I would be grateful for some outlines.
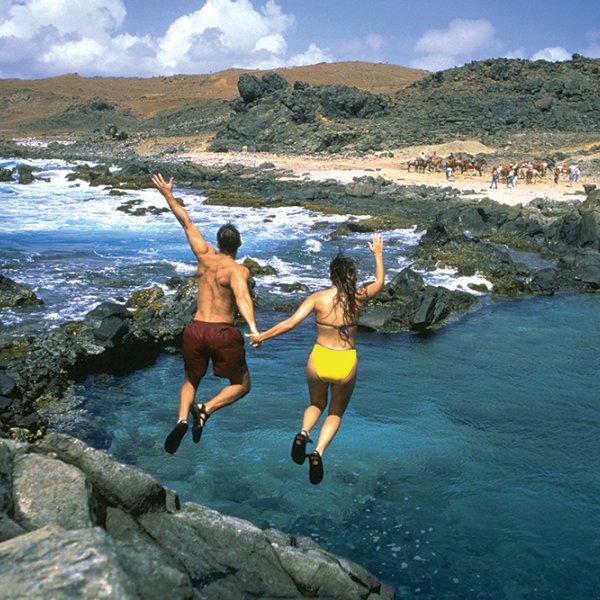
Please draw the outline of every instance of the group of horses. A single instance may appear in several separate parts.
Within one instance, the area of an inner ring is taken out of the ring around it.
[[[422,156],[407,162],[407,168],[409,172],[413,169],[417,173],[438,172],[449,167],[455,172],[463,174],[471,170],[482,176],[484,167],[487,163],[486,159],[465,158],[460,154],[457,156],[451,155],[446,158],[434,155],[427,157]],[[505,165],[493,165],[492,170],[496,169],[498,180],[505,181],[512,171],[516,177],[530,183],[537,181],[538,177],[546,177],[550,166],[547,162],[538,160],[519,163],[512,163]]]
[[[420,157],[407,161],[407,166],[409,173],[413,168],[417,173],[434,172],[438,172],[442,169],[452,168],[456,172],[463,174],[470,170],[477,172],[481,177],[483,168],[486,163],[486,159],[464,158],[460,155],[457,156],[451,155],[445,158],[433,155],[428,157]]]

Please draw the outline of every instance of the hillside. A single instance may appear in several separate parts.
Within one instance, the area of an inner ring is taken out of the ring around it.
[[[600,59],[588,59],[575,55],[572,60],[559,63],[506,59],[482,61],[429,75],[399,89],[392,95],[375,94],[370,91],[331,85],[317,87],[306,84],[289,85],[272,73],[259,78],[246,74],[240,78],[240,98],[233,103],[235,113],[218,131],[212,147],[220,151],[238,149],[242,146],[270,152],[362,152],[381,151],[417,144],[440,144],[456,139],[474,138],[493,146],[520,143],[525,146],[539,146],[543,152],[567,144],[574,145],[597,142],[600,135]]]
[[[0,80],[0,135],[36,135],[91,130],[113,122],[121,129],[136,129],[146,127],[165,127],[174,122],[196,118],[207,120],[206,128],[210,131],[210,124],[228,115],[227,101],[238,97],[237,82],[242,73],[251,73],[260,77],[266,72],[232,69],[206,75],[183,75],[149,78],[86,78],[73,74],[53,78],[36,80]],[[368,90],[375,93],[388,95],[424,77],[428,72],[392,65],[355,62],[325,63],[310,66],[275,69],[277,73],[291,83],[300,80],[315,86],[338,84]]]

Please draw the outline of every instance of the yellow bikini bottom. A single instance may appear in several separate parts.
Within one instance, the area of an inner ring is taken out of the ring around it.
[[[336,350],[328,348],[319,344],[315,344],[312,351],[313,361],[317,375],[321,381],[328,383],[342,383],[350,373],[357,362],[356,349]]]

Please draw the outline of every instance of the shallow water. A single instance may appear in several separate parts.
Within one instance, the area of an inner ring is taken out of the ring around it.
[[[196,501],[265,526],[311,537],[333,552],[352,558],[398,589],[400,598],[598,598],[600,586],[600,466],[600,411],[596,385],[600,351],[600,296],[564,295],[511,302],[481,301],[478,309],[431,336],[359,334],[359,373],[357,387],[338,435],[325,456],[325,479],[318,487],[308,484],[307,466],[296,466],[288,454],[307,402],[303,368],[314,336],[314,325],[309,323],[248,353],[254,386],[249,396],[211,418],[199,445],[194,445],[189,434],[174,457],[163,452],[164,439],[174,423],[181,375],[181,356],[163,353],[152,367],[121,377],[103,375],[89,379],[64,401],[53,426],[112,452],[121,460],[141,467],[178,492],[183,501]],[[170,215],[132,217],[115,210],[126,199],[109,197],[106,191],[65,182],[68,164],[42,164],[49,181],[26,186],[0,183],[0,267],[3,274],[32,287],[46,301],[42,307],[2,311],[3,330],[17,334],[24,328],[43,330],[70,319],[80,318],[98,302],[126,297],[134,289],[194,272],[183,234]],[[193,217],[205,221],[209,239],[226,219],[243,224],[244,254],[276,267],[279,275],[258,280],[259,299],[271,294],[291,302],[298,298],[281,290],[277,283],[302,281],[310,291],[323,285],[327,263],[339,245],[359,260],[366,277],[373,267],[365,236],[337,239],[332,232],[345,217],[330,217],[296,209],[268,211],[204,207],[198,194],[178,189]],[[385,233],[388,276],[411,262],[411,252],[419,237],[413,230]],[[206,399],[220,387],[220,381],[208,376],[198,398]],[[156,191],[133,193],[147,206],[160,206]],[[258,323],[265,328],[281,316],[258,308]],[[452,287],[462,284],[442,270],[431,277]]]

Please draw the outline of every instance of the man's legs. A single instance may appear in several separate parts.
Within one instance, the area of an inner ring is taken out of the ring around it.
[[[184,369],[184,382],[181,387],[180,392],[179,410],[178,415],[178,420],[175,426],[166,438],[164,445],[165,451],[171,454],[175,453],[179,446],[183,437],[188,429],[188,415],[193,404],[197,388],[201,379],[198,377],[198,383],[194,385],[188,374],[187,370]]]
[[[194,386],[188,375],[187,371],[184,369],[184,381],[180,390],[180,397],[178,419],[179,422],[183,421],[187,421],[188,415],[193,402],[194,402],[196,391],[199,385],[200,381]]]
[[[237,374],[229,379],[230,384],[224,388],[210,400],[203,404],[208,415],[218,410],[237,401],[246,395],[251,390],[251,382],[249,373],[247,369],[245,372]]]

